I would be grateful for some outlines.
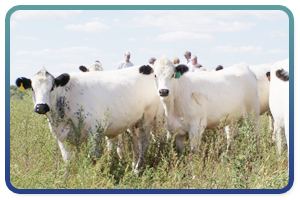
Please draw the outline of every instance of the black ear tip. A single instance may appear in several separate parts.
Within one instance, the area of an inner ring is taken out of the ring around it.
[[[83,65],[79,67],[79,70],[83,72],[87,72],[89,70],[84,66]]]
[[[276,71],[276,75],[280,80],[284,81],[288,81],[289,79],[289,73],[282,68],[283,69],[280,69]]]
[[[19,87],[20,87],[21,83],[21,79],[19,78],[17,78],[15,82],[16,86]]]
[[[223,69],[225,68],[221,65],[218,65],[215,70],[218,71]]]
[[[64,73],[62,74],[56,78],[55,77],[55,82],[56,86],[64,86],[68,83],[70,79],[70,75],[66,73]]]
[[[153,70],[151,66],[149,65],[142,65],[139,69],[139,73],[143,74],[148,75],[154,72],[153,71]]]
[[[184,65],[185,64],[180,64],[176,66],[176,68],[175,66],[176,72],[180,72],[182,74],[186,73],[185,72],[189,71],[189,70],[188,66]]]
[[[70,79],[70,75],[67,73],[63,73],[63,76],[66,82],[68,82]]]
[[[31,88],[31,80],[24,77],[19,77],[21,78],[17,78],[15,82],[16,86],[18,87],[22,86],[20,85],[23,84],[23,86],[25,89],[30,88]]]

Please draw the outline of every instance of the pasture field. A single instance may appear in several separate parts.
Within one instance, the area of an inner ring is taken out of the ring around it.
[[[114,188],[132,188],[136,189],[143,188],[190,188],[213,189],[240,188],[276,189],[285,187],[288,182],[288,164],[285,151],[279,159],[276,155],[275,146],[272,141],[267,115],[260,117],[260,135],[258,139],[253,132],[253,125],[250,120],[242,120],[236,123],[233,130],[236,134],[229,151],[226,153],[226,139],[224,135],[222,126],[205,132],[199,153],[190,155],[187,147],[184,155],[178,157],[171,142],[167,142],[164,128],[158,128],[152,138],[146,158],[146,166],[143,172],[138,176],[133,173],[131,166],[132,161],[131,138],[128,133],[123,134],[124,146],[124,160],[118,161],[116,153],[108,153],[104,140],[101,144],[102,155],[94,165],[88,156],[89,148],[89,143],[85,142],[76,148],[73,160],[66,165],[62,160],[61,155],[55,140],[50,132],[46,118],[33,112],[33,105],[31,95],[31,91],[25,92],[23,97],[14,87],[11,91],[10,120],[10,154],[11,158],[10,169],[11,183],[17,188],[37,189],[52,188],[56,189],[77,188],[83,189]]]

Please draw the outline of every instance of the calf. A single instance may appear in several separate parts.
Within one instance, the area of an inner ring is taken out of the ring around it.
[[[226,118],[229,121],[237,119],[251,113],[257,117],[259,110],[259,106],[257,90],[257,83],[254,75],[247,66],[236,68],[227,68],[220,71],[215,71],[196,73],[190,73],[188,67],[184,65],[179,65],[175,67],[170,60],[164,58],[157,61],[154,66],[154,72],[156,80],[157,91],[162,102],[167,120],[168,129],[172,132],[176,132],[176,146],[178,151],[182,153],[183,147],[184,135],[188,133],[190,141],[190,146],[192,151],[197,149],[200,144],[202,135],[205,129],[217,126],[221,120]],[[229,145],[230,135],[227,131],[227,148]]]

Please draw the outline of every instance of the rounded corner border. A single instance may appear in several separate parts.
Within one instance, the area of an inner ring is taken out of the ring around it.
[[[189,189],[188,190],[182,189],[171,189],[167,190],[163,189],[118,189],[109,190],[109,189],[66,189],[23,189],[17,188],[10,182],[10,157],[6,155],[10,148],[9,139],[10,126],[6,124],[5,129],[5,152],[6,156],[5,161],[5,179],[6,187],[12,192],[16,194],[283,194],[288,192],[293,188],[294,182],[294,146],[292,143],[290,154],[293,158],[289,164],[289,177],[287,185],[279,189],[195,189],[197,190]],[[213,8],[216,10],[276,10],[284,12],[288,17],[290,27],[289,28],[291,38],[289,40],[290,47],[289,60],[290,64],[292,63],[292,69],[294,69],[294,16],[292,11],[285,5],[15,5],[6,12],[5,17],[5,49],[9,48],[10,42],[6,41],[9,37],[8,33],[11,31],[10,23],[11,17],[16,11],[23,10],[80,10],[142,10],[213,10]],[[10,72],[10,64],[5,57],[5,69]],[[5,107],[5,115],[10,121],[10,109]],[[9,84],[9,73],[4,84]],[[6,100],[5,105],[9,104],[9,99],[5,98]],[[290,140],[295,140],[293,136]],[[292,130],[293,134],[294,137],[294,129]],[[9,55],[6,51],[6,56]],[[7,76],[7,71],[4,75]],[[5,91],[6,95],[7,95],[7,91]],[[294,98],[293,101],[294,106]]]

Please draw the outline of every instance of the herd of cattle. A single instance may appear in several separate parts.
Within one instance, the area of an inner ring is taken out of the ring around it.
[[[223,131],[226,135],[228,148],[232,139],[230,132],[230,122],[249,115],[253,115],[258,126],[258,116],[270,110],[273,133],[279,155],[281,153],[283,144],[282,135],[285,135],[287,146],[289,141],[289,67],[288,60],[281,61],[271,65],[250,66],[242,65],[231,66],[217,71],[208,71],[190,72],[188,67],[183,64],[175,65],[165,57],[157,60],[153,65],[136,66],[120,70],[94,72],[81,65],[81,70],[89,73],[64,73],[56,78],[44,69],[35,74],[31,79],[21,77],[16,80],[16,84],[19,88],[32,89],[34,108],[35,113],[46,115],[52,132],[58,143],[64,161],[68,161],[72,153],[63,142],[74,137],[81,120],[85,121],[80,130],[80,137],[85,138],[98,131],[101,125],[104,134],[108,139],[108,146],[117,141],[120,135],[129,129],[133,140],[134,170],[139,170],[143,164],[144,154],[147,149],[150,133],[155,125],[156,120],[164,117],[166,122],[166,129],[168,134],[174,135],[177,152],[183,152],[185,136],[188,135],[191,151],[196,152],[201,142],[201,137],[206,128],[216,127],[224,118],[228,124]],[[117,148],[118,152],[121,157],[121,148]]]

